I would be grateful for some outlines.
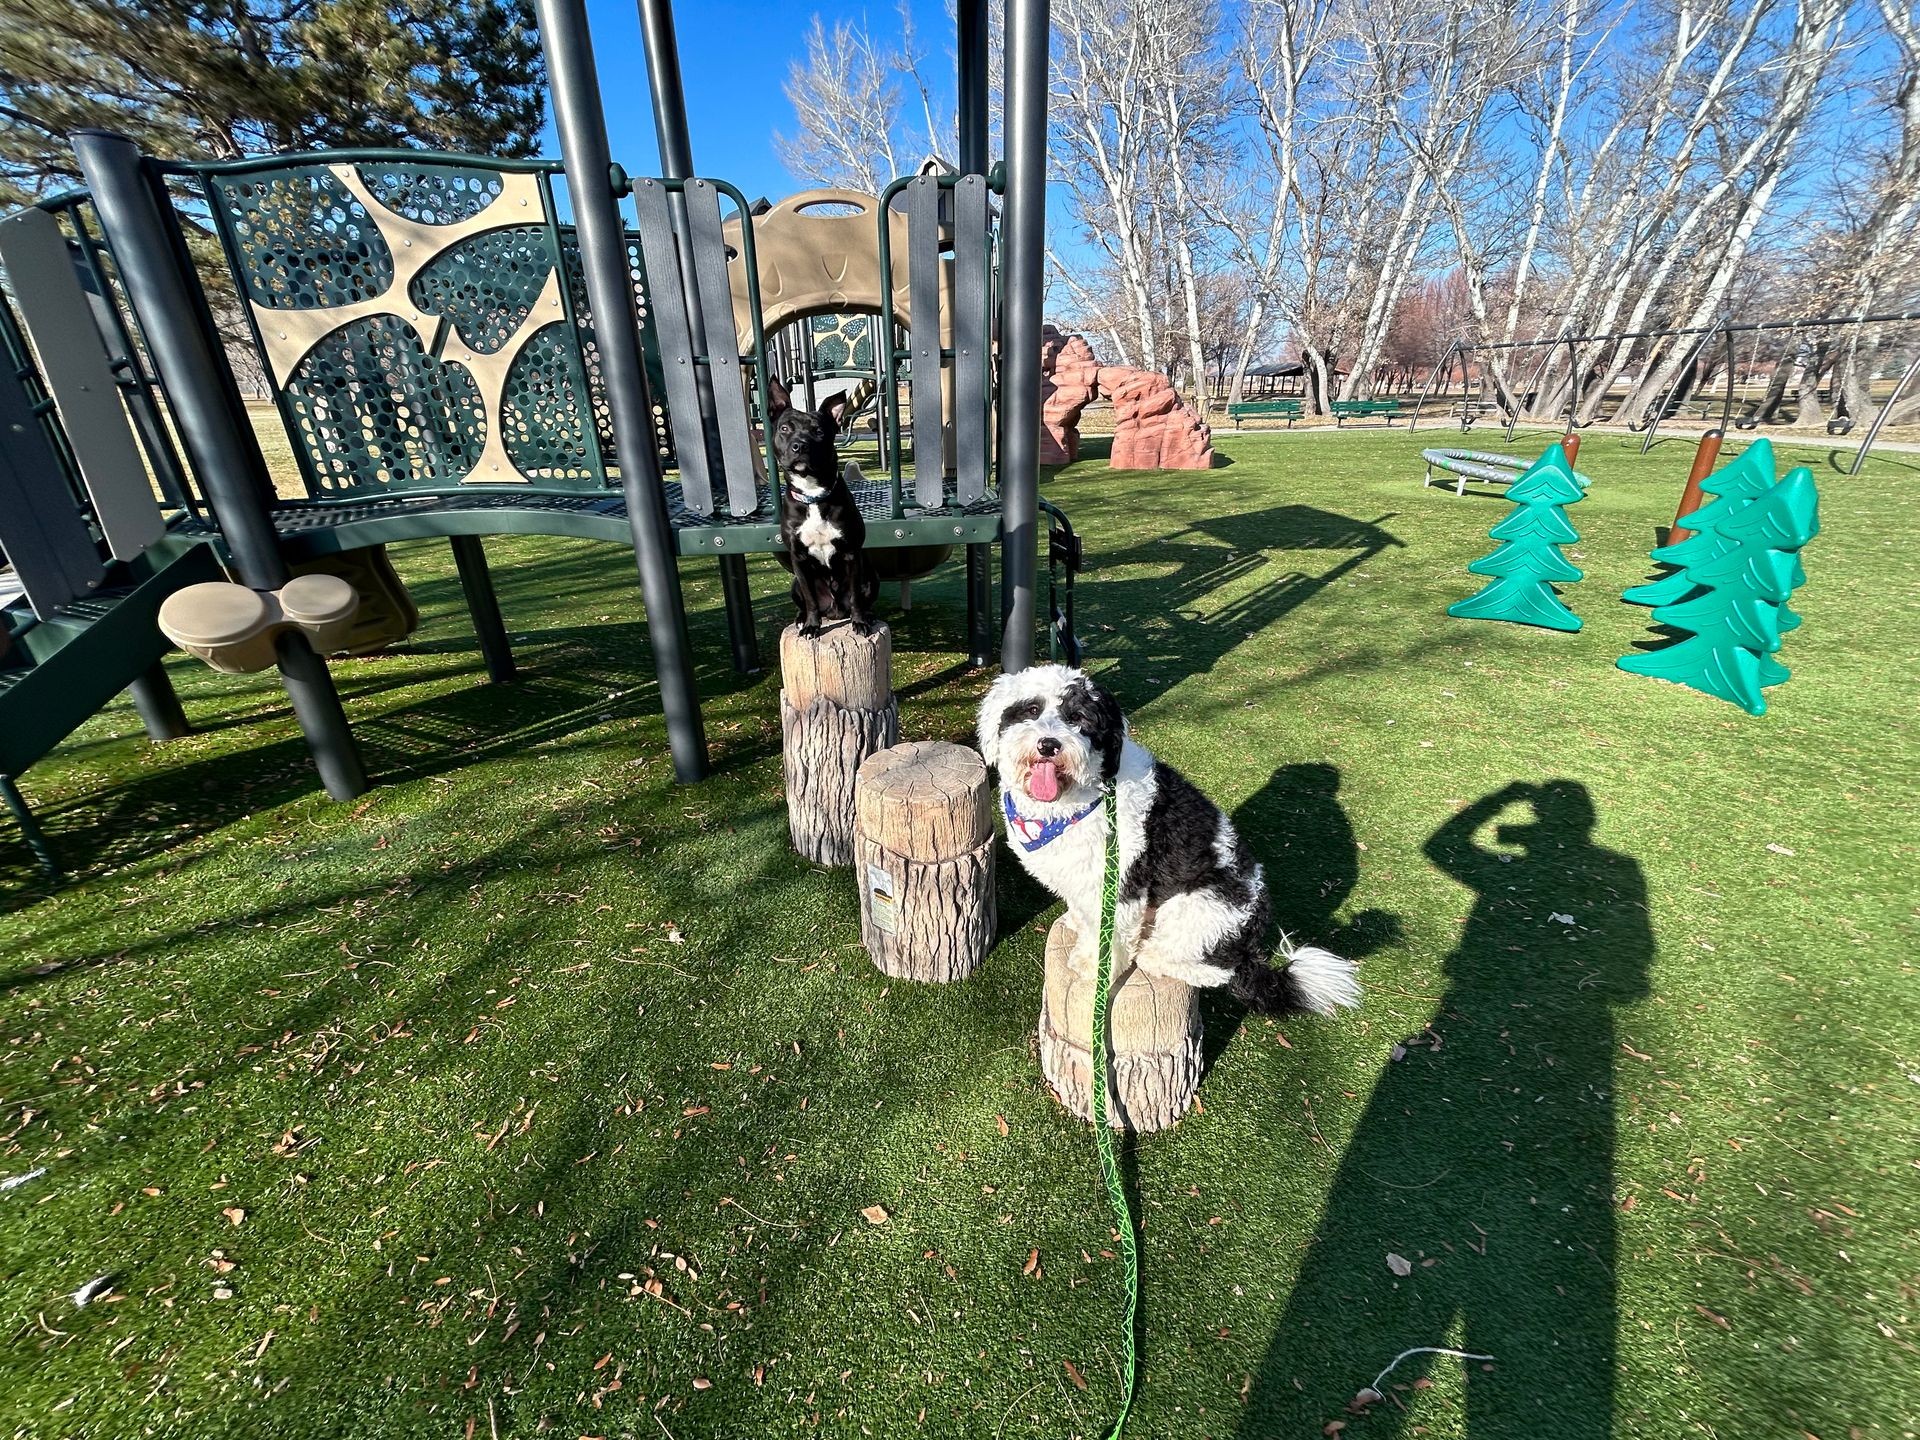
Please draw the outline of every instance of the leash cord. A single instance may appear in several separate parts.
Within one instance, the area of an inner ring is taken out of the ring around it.
[[[1123,1392],[1119,1411],[1106,1440],[1117,1440],[1129,1416],[1134,1397],[1136,1374],[1136,1335],[1140,1288],[1138,1243],[1133,1220],[1121,1180],[1113,1136],[1107,1122],[1107,1096],[1110,1061],[1109,988],[1119,873],[1117,795],[1111,786],[1106,787],[1107,830],[1097,966],[1090,1035],[1090,1077],[1096,1145],[1105,1189],[1117,1226],[1125,1273],[1126,1313],[1122,1350]]]

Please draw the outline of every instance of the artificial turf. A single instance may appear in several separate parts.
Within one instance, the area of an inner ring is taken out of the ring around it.
[[[1116,1403],[1120,1286],[1088,1132],[1048,1097],[1032,1044],[1049,899],[1001,855],[1001,940],[977,978],[943,989],[887,981],[861,952],[852,879],[795,858],[782,815],[776,677],[731,674],[712,567],[685,568],[715,776],[694,789],[672,785],[630,557],[607,545],[513,537],[488,542],[523,678],[486,686],[444,545],[397,548],[425,624],[399,652],[334,666],[379,788],[349,805],[321,797],[276,681],[170,665],[197,734],[154,750],[119,702],[26,777],[74,881],[46,890],[10,829],[0,840],[0,1174],[47,1173],[0,1193],[0,1432],[22,1436],[1098,1436]],[[1444,617],[1503,503],[1419,486],[1421,432],[1222,437],[1211,473],[1136,475],[1088,459],[1048,481],[1088,543],[1078,611],[1092,669],[1121,696],[1138,736],[1238,814],[1294,932],[1361,956],[1368,1001],[1355,1018],[1268,1023],[1211,1004],[1203,1109],[1127,1149],[1147,1267],[1138,1436],[1911,1437],[1920,1398],[1920,1041],[1916,987],[1915,457],[1889,454],[1850,479],[1814,450],[1824,521],[1765,718],[1612,667],[1650,632],[1646,612],[1617,602],[1671,511],[1691,445],[1588,435],[1574,635]],[[893,617],[903,737],[966,740],[984,676],[964,670],[960,577],[949,565]],[[788,615],[781,572],[753,562],[763,653]],[[1494,1359],[1410,1358],[1359,1414],[1347,1402],[1410,1346],[1457,1346]],[[81,1309],[71,1293],[101,1275],[112,1289]]]

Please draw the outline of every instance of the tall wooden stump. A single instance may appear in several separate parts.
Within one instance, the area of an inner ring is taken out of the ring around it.
[[[1117,961],[1111,978],[1109,1018],[1111,1053],[1107,1109],[1112,1127],[1146,1133],[1170,1127],[1188,1111],[1202,1076],[1202,1030],[1196,990]],[[1062,1104],[1083,1119],[1092,1120],[1091,1035],[1095,976],[1092,946],[1076,959],[1077,934],[1064,914],[1048,933],[1042,1010],[1038,1030],[1042,1070]]]
[[[888,749],[867,759],[858,772],[856,845],[863,939],[878,968],[893,977],[942,982],[967,978],[979,967],[992,942],[995,924],[994,895],[995,845],[986,768],[979,755],[966,747],[940,742],[913,742]]]
[[[898,740],[898,716],[890,679],[891,641],[889,628],[880,624],[872,635],[863,637],[843,623],[812,639],[801,635],[797,624],[787,627],[780,640],[783,687],[781,695],[784,764],[791,837],[796,850],[810,860],[831,865],[852,864],[855,811],[855,779],[862,761]]]

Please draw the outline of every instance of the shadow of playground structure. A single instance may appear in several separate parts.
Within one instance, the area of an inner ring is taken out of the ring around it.
[[[1476,895],[1458,946],[1445,962],[1446,990],[1429,1025],[1383,1073],[1348,1143],[1288,1304],[1250,1389],[1240,1437],[1316,1433],[1403,1350],[1451,1344],[1494,1357],[1492,1365],[1465,1362],[1468,1435],[1597,1440],[1612,1433],[1615,1359],[1614,1007],[1644,997],[1654,947],[1639,864],[1593,842],[1594,806],[1583,785],[1559,779],[1537,787],[1516,783],[1461,810],[1428,840],[1428,858]],[[1381,1386],[1389,1395],[1348,1433],[1373,1438],[1421,1423],[1407,1416],[1437,1401],[1408,1389],[1436,1357],[1411,1357]],[[1496,827],[1497,850],[1476,837],[1508,807],[1525,804],[1533,818]],[[1408,1276],[1392,1273],[1389,1253],[1412,1262]]]

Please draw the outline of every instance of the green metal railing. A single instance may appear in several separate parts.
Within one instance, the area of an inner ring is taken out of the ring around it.
[[[881,292],[880,397],[886,429],[890,496],[895,520],[905,516],[902,484],[899,361],[912,359],[911,350],[896,345],[897,328],[893,302],[893,262],[889,219],[894,199],[916,180],[933,178],[941,190],[951,192],[964,177],[959,172],[928,177],[904,176],[891,181],[878,199],[878,254]],[[989,316],[995,315],[998,284],[997,245],[990,234],[983,293]],[[1004,193],[1004,168],[996,165],[986,178],[988,193]],[[915,466],[922,464],[920,426],[915,418]],[[987,386],[988,411],[977,418],[982,426],[990,426],[992,385]],[[938,350],[942,365],[956,358],[951,346]],[[935,464],[945,464],[936,439]],[[931,319],[937,331],[940,317]]]

